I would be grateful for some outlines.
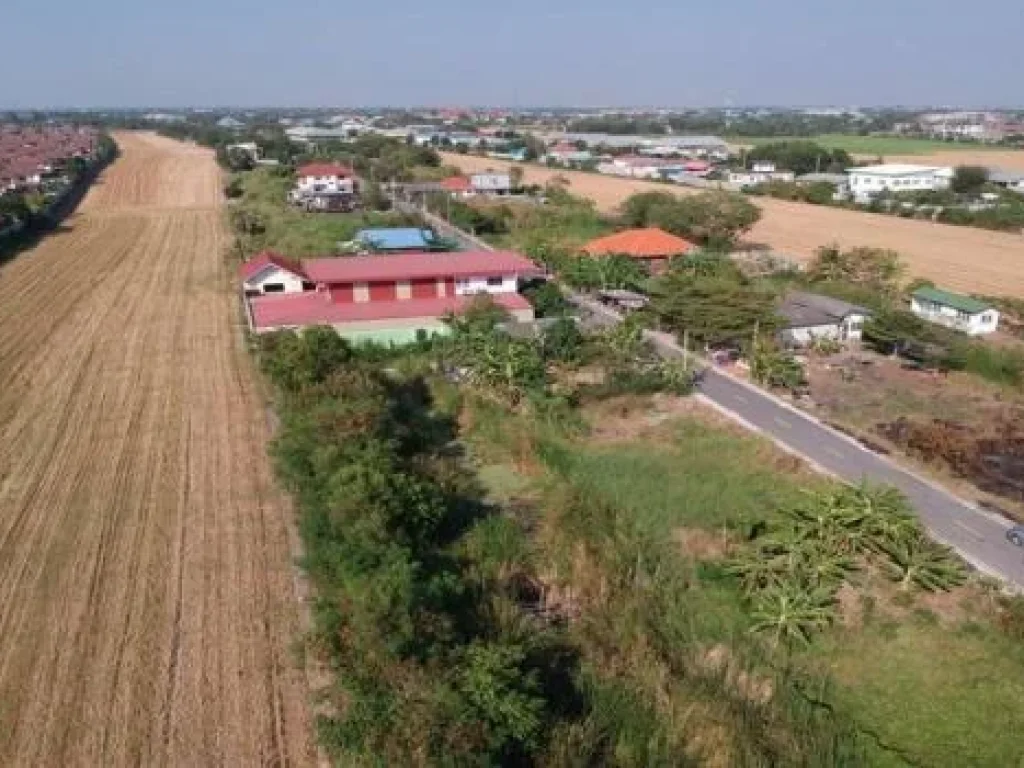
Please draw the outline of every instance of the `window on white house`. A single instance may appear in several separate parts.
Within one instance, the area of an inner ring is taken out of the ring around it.
[[[504,283],[504,278],[500,276],[495,277],[487,277],[487,285],[490,287],[501,287]]]
[[[993,315],[990,313],[986,313],[981,316],[981,323],[986,325],[993,323]]]
[[[263,286],[263,293],[273,293],[284,292],[285,288],[284,283],[265,283]]]

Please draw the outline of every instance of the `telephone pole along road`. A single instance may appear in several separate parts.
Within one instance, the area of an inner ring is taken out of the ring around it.
[[[980,571],[1003,580],[1018,589],[1024,589],[1024,552],[1007,541],[1005,534],[1012,523],[994,514],[982,511],[935,484],[920,477],[752,385],[707,366],[700,375],[696,390],[714,405],[736,418],[748,428],[761,432],[785,449],[809,461],[818,468],[852,484],[864,482],[894,486],[908,497],[931,536],[951,547],[965,560]],[[570,294],[569,300],[589,313],[596,324],[608,326],[622,321],[618,313],[582,296]],[[647,337],[663,357],[679,357],[685,351],[666,334],[647,332]]]

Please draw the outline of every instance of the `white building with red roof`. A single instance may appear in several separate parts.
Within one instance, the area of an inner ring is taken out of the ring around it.
[[[543,273],[531,261],[515,252],[480,252],[425,253],[319,258],[297,262],[270,252],[259,255],[242,266],[240,271],[251,330],[258,333],[328,324],[348,339],[402,343],[414,340],[420,330],[428,334],[448,332],[443,317],[463,311],[477,294],[486,293],[518,322],[533,321],[533,307],[518,293],[520,281]]]
[[[296,170],[296,190],[301,193],[312,194],[317,193],[354,194],[356,190],[355,172],[349,167],[334,163],[311,163],[302,166]]]

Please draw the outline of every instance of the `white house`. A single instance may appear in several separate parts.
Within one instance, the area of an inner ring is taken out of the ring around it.
[[[998,329],[999,312],[989,303],[973,298],[931,287],[921,287],[912,294],[911,309],[914,314],[930,322],[958,330],[973,336],[991,333]]]
[[[884,164],[879,165],[851,168],[847,171],[851,193],[858,202],[866,202],[879,193],[885,191],[897,193],[901,192],[945,189],[949,187],[954,171],[947,167],[935,167],[906,164]]]
[[[988,179],[989,182],[1009,190],[1024,194],[1024,173],[1020,172],[995,168],[990,168]]]
[[[740,171],[730,171],[727,179],[729,183],[741,186],[752,186],[774,181],[791,182],[795,181],[795,174],[790,171],[778,171],[774,163],[766,162],[755,162],[750,169],[744,169]]]
[[[788,346],[804,347],[812,344],[817,340],[830,340],[842,343],[861,341],[864,324],[870,316],[870,311],[860,306],[819,294],[791,291],[785,298],[777,313],[785,321],[779,333],[782,342]]]
[[[300,167],[295,174],[297,178],[295,191],[300,195],[309,195],[322,193],[333,194],[354,194],[356,190],[355,172],[350,168],[341,165],[329,163],[312,163]]]
[[[510,174],[506,173],[488,172],[483,172],[470,175],[470,184],[473,192],[479,194],[496,194],[501,195],[511,193],[512,186]]]
[[[685,163],[681,160],[672,160],[650,156],[625,155],[613,158],[610,162],[600,163],[597,167],[598,173],[644,179],[655,179],[666,178],[671,175],[684,172]]]
[[[247,296],[277,293],[301,293],[311,287],[305,276],[302,266],[297,262],[271,252],[265,252],[245,263],[241,269],[243,293]]]

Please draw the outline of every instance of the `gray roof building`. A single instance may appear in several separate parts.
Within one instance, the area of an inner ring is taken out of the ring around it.
[[[786,321],[786,328],[807,328],[838,324],[851,315],[869,316],[872,312],[864,307],[823,295],[799,291],[792,291],[786,296],[777,313]]]

